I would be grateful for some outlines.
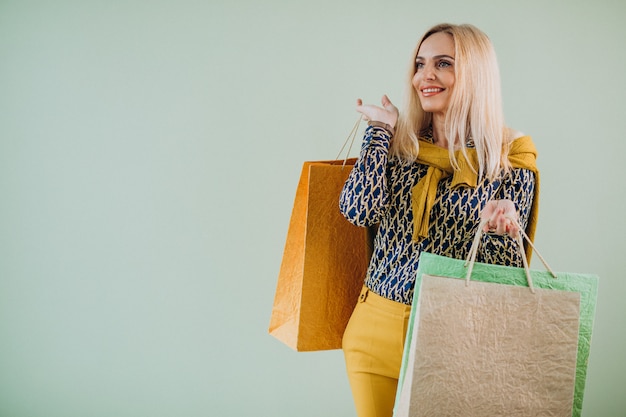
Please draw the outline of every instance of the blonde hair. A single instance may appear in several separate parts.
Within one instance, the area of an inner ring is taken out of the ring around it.
[[[436,33],[443,32],[452,36],[455,50],[455,63],[454,67],[455,81],[445,119],[445,128],[452,165],[458,169],[458,164],[454,154],[455,149],[460,149],[467,160],[466,138],[473,138],[479,163],[478,174],[492,179],[498,176],[502,169],[511,169],[507,158],[509,141],[503,113],[499,70],[496,55],[490,39],[479,29],[471,25],[440,24],[429,29],[417,44],[412,58],[405,100],[405,108],[398,120],[395,137],[391,145],[390,154],[410,162],[415,162],[419,150],[418,137],[429,129],[432,121],[432,114],[424,111],[421,106],[418,95],[411,82],[416,72],[415,59],[422,43],[430,36]]]

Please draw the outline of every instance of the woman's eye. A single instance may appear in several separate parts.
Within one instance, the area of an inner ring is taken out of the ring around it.
[[[452,66],[452,64],[450,62],[446,61],[441,61],[438,63],[438,67],[441,68],[447,68]]]
[[[420,62],[416,62],[415,67],[418,70],[423,69],[424,65],[424,63]]]

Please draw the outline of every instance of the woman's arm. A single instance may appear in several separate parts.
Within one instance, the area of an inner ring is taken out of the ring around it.
[[[381,106],[365,104],[358,98],[356,109],[366,121],[372,122],[366,130],[361,152],[356,164],[343,188],[340,199],[340,209],[343,215],[352,223],[359,226],[371,226],[379,222],[387,206],[389,197],[386,174],[389,144],[398,116],[398,110],[385,94],[381,100]]]
[[[385,211],[389,201],[389,197],[386,170],[388,158],[388,151],[391,134],[386,129],[376,126],[367,126],[362,147],[359,157],[344,186],[340,198],[340,211],[350,222],[358,226],[371,226],[379,222]]]

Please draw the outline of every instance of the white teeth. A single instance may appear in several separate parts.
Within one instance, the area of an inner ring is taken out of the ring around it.
[[[428,88],[423,90],[422,89],[423,93],[432,93],[437,92],[443,90],[439,88]]]

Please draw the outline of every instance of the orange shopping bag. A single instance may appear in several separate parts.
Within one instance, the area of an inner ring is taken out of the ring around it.
[[[341,348],[342,336],[363,284],[371,252],[369,229],[352,225],[339,212],[339,201],[341,190],[356,160],[349,160],[305,162],[302,171],[296,194],[277,284],[269,329],[270,334],[297,351],[309,351],[335,349]]]

